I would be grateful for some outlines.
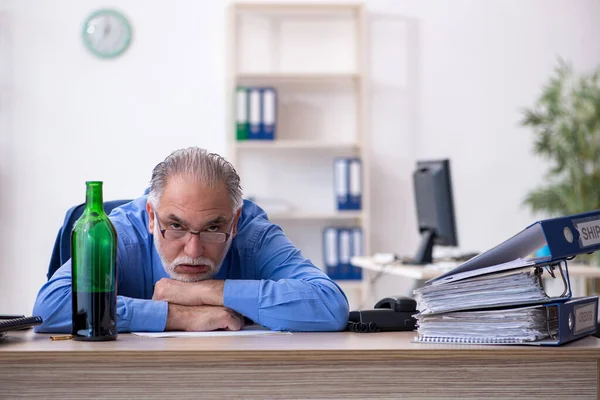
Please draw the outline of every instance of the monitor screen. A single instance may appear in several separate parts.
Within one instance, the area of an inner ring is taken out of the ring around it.
[[[458,246],[458,241],[456,232],[452,188],[450,173],[450,163],[448,159],[428,161],[418,161],[413,176],[414,192],[419,233],[421,234],[421,242],[416,254],[411,262],[417,264],[426,264],[433,262],[432,255],[434,245],[449,246]]]

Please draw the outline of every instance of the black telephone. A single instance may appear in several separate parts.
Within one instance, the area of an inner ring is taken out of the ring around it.
[[[416,319],[412,316],[419,312],[416,308],[416,301],[411,298],[403,296],[393,296],[384,298],[379,301],[375,304],[374,309],[369,310],[351,311],[349,317],[348,330],[358,332],[397,331],[411,331],[416,329]]]

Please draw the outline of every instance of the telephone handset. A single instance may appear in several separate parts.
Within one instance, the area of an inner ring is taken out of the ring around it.
[[[369,310],[351,311],[349,317],[348,330],[359,332],[394,331],[411,331],[416,329],[416,319],[412,316],[419,312],[416,308],[416,301],[411,298],[403,296],[390,296],[382,299],[375,304],[374,309]]]

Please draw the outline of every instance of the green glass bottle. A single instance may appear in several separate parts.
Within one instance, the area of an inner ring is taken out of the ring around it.
[[[74,339],[94,341],[113,340],[117,339],[116,314],[117,245],[117,236],[115,228],[105,212],[103,206],[102,182],[92,181],[86,183],[86,204],[82,215],[75,223],[71,234],[72,276],[72,334]]]

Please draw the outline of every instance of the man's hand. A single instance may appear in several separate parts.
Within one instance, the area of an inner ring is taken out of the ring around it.
[[[156,283],[152,299],[155,300],[165,301],[171,304],[194,306],[206,305],[223,306],[223,295],[224,281],[216,280],[209,280],[197,282],[183,282],[167,278],[163,278]]]
[[[167,319],[165,330],[200,331],[211,331],[219,329],[234,331],[240,330],[244,325],[244,318],[239,314],[228,308],[220,306],[185,306],[169,303]]]

